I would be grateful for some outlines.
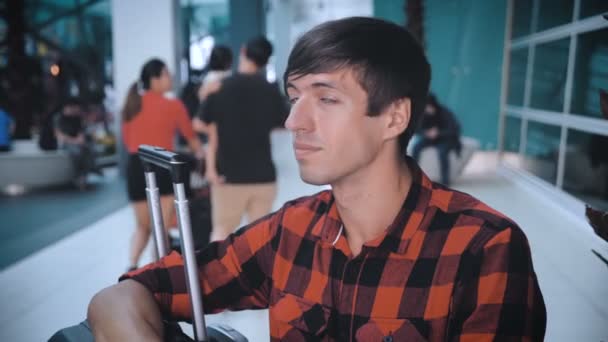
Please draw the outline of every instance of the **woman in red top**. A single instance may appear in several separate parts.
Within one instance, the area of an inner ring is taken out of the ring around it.
[[[137,153],[139,145],[144,144],[159,146],[172,151],[175,135],[178,131],[187,141],[192,150],[199,159],[203,157],[203,147],[194,133],[185,107],[179,100],[166,98],[164,94],[172,89],[171,77],[165,64],[160,59],[152,59],[143,66],[139,80],[131,86],[122,112],[123,124],[123,139],[129,153],[127,168],[127,184],[129,198],[135,211],[137,226],[132,238],[130,254],[130,268],[136,268],[140,257],[149,239],[151,231],[150,220],[146,198],[144,170]],[[157,175],[157,184],[159,189],[162,212],[165,227],[169,227],[168,223],[172,221],[173,215],[173,199],[172,184],[168,172],[159,171]]]

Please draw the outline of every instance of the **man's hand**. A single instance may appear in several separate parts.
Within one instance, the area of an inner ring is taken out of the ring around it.
[[[195,116],[192,120],[192,126],[195,131],[199,133],[207,134],[207,126],[200,118],[196,117]]]
[[[204,101],[208,96],[218,91],[221,87],[221,83],[220,79],[215,81],[211,82],[204,85],[199,89],[198,96],[200,101]]]
[[[160,310],[154,298],[148,289],[134,280],[126,280],[101,291],[94,296],[89,305],[88,312],[88,319],[96,341],[162,341],[164,333]]]
[[[221,184],[225,182],[225,177],[218,174],[216,170],[212,170],[211,168],[207,168],[205,175],[205,177],[211,185],[216,185]]]

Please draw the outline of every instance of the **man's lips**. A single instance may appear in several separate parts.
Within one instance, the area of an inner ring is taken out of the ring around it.
[[[296,158],[296,159],[300,159],[308,155],[321,150],[322,148],[320,147],[308,144],[295,142],[293,145],[294,150]]]

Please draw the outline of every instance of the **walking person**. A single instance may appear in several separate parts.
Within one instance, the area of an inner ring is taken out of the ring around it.
[[[287,103],[276,85],[268,82],[265,77],[264,71],[272,52],[272,45],[265,37],[257,37],[246,43],[240,51],[237,74],[224,78],[218,90],[209,94],[203,102],[201,107],[202,121],[206,124],[208,137],[208,154],[206,160],[206,177],[211,184],[212,231],[211,240],[222,240],[236,229],[246,214],[248,222],[252,222],[270,212],[276,195],[276,173],[271,154],[270,133],[275,128],[281,127],[287,114]]]
[[[129,258],[129,268],[133,269],[137,267],[141,255],[149,240],[151,233],[151,223],[146,199],[144,171],[143,166],[137,154],[139,145],[144,144],[157,146],[170,150],[174,149],[174,140],[177,133],[181,134],[186,140],[190,148],[198,159],[202,159],[204,155],[202,145],[194,133],[185,107],[179,100],[167,98],[164,94],[172,89],[171,75],[164,62],[158,59],[151,59],[142,67],[139,79],[130,87],[122,113],[124,142],[129,153],[127,164],[127,181],[128,195],[136,216],[136,228],[132,237]],[[165,228],[169,228],[174,216],[173,203],[174,199],[172,185],[168,172],[162,170],[157,173],[157,183],[160,195],[160,201]]]

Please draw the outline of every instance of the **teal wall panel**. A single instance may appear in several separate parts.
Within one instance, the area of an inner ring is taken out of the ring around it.
[[[238,64],[238,56],[241,47],[245,44],[252,38],[265,34],[265,23],[264,0],[229,0],[229,13],[230,23],[229,30],[230,40],[229,45],[235,55],[235,62],[233,66],[234,70]]]
[[[506,8],[506,0],[427,0],[425,4],[425,19],[427,54],[433,69],[431,88],[438,96],[441,101],[453,110],[461,122],[463,129],[463,134],[479,139],[483,149],[496,149],[497,139],[502,61]],[[374,0],[374,15],[403,25],[403,8],[405,0]]]
[[[402,0],[373,0],[373,6],[374,16],[380,18],[391,21],[400,25],[405,24],[404,6],[405,2]]]

